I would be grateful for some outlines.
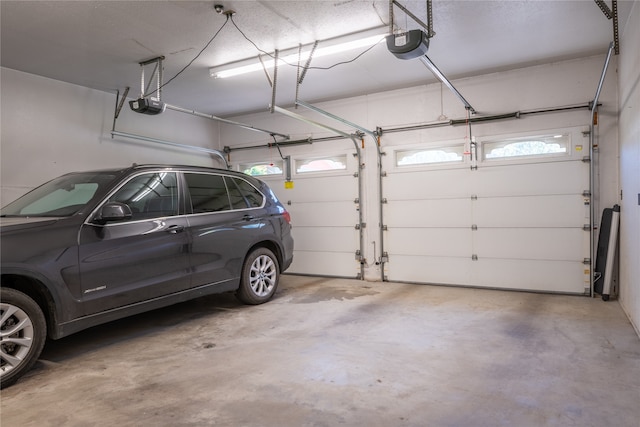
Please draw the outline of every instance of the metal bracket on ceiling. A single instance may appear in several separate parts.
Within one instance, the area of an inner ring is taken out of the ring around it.
[[[426,0],[427,10],[427,18],[428,24],[424,22],[416,16],[404,6],[396,0],[390,0],[390,34],[393,34],[393,6],[396,6],[406,14],[410,17],[424,29],[426,30],[427,38],[431,38],[436,34],[433,28],[432,3],[432,0]]]
[[[258,58],[263,68],[263,70],[270,86],[271,87],[273,87],[273,82],[266,67],[262,58],[262,55],[258,55]]]
[[[298,78],[298,84],[302,84],[303,81],[310,66],[314,54],[319,42],[320,41],[316,40],[313,45],[308,58],[303,68],[301,73]]]
[[[155,93],[157,93],[156,99],[161,100],[161,95],[163,71],[163,67],[162,62],[165,58],[164,56],[160,56],[138,63],[141,67],[141,85],[140,98],[146,97]],[[149,81],[145,88],[145,66],[153,64],[154,67],[149,78]],[[153,92],[148,92],[153,82],[153,77],[156,77],[156,88]]]
[[[129,87],[126,87],[124,92],[122,98],[120,98],[120,92],[118,89],[116,96],[116,108],[114,116],[114,129],[115,127],[115,120],[118,118],[121,111],[126,100],[128,93],[130,89]]]
[[[313,45],[304,67],[301,67],[300,62],[302,51],[302,44],[299,45],[298,56],[297,78],[296,81],[296,96],[295,94],[296,103],[295,108],[297,109],[298,105],[297,103],[299,95],[299,88],[303,81],[310,66],[314,53],[320,41],[316,40]]]
[[[613,19],[613,26],[614,48],[615,54],[618,55],[619,53],[619,28],[617,6],[617,0],[612,0],[612,6],[610,9],[604,0],[594,0],[604,14],[609,20]]]
[[[261,55],[258,55],[258,58],[261,64],[264,71],[265,75],[272,90],[271,106],[274,106],[276,103],[277,77],[278,73],[279,51],[280,50],[276,49],[273,57],[274,61],[273,70],[273,79],[269,74],[269,72],[266,67]],[[274,113],[273,107],[270,107],[270,113]]]

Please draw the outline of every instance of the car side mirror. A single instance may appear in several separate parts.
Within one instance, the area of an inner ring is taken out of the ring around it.
[[[118,221],[127,220],[132,218],[132,212],[129,206],[126,204],[118,202],[108,202],[100,209],[94,221],[101,224],[111,221]]]

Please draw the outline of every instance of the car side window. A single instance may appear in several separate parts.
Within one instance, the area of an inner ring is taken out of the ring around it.
[[[127,204],[133,213],[132,220],[138,220],[178,215],[178,191],[176,174],[172,172],[159,172],[139,175],[133,178],[118,190],[109,200],[109,202],[118,202]]]
[[[236,184],[234,179],[226,176],[225,180],[227,184],[230,199],[233,209],[246,209],[249,207],[245,198],[240,190]]]
[[[264,200],[264,196],[254,187],[246,181],[242,179],[236,178],[230,178],[236,185],[249,207],[261,207]]]
[[[210,174],[185,173],[185,179],[191,198],[193,213],[204,213],[217,212],[231,210],[231,204],[223,176]]]

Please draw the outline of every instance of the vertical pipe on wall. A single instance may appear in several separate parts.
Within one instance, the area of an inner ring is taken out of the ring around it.
[[[596,249],[595,244],[595,238],[594,234],[597,222],[597,212],[595,212],[594,194],[595,188],[595,166],[594,158],[595,126],[594,122],[597,111],[598,100],[600,95],[614,46],[614,42],[610,42],[608,51],[594,99],[591,106],[590,126],[589,149],[590,169],[589,173],[590,177],[590,253],[590,296],[593,296],[594,290],[594,277]]]

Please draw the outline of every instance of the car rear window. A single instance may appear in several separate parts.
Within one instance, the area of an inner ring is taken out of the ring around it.
[[[185,173],[185,179],[191,198],[193,213],[206,213],[262,207],[264,200],[264,196],[254,187],[246,181],[240,178],[202,173]]]
[[[186,173],[185,178],[191,198],[193,213],[205,213],[225,211],[231,209],[230,201],[226,186],[223,177],[219,175],[209,174],[198,174]]]

